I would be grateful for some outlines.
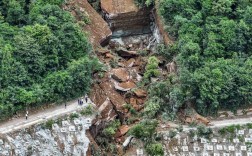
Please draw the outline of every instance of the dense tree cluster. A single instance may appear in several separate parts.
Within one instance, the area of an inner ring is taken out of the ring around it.
[[[73,98],[87,92],[90,86],[91,80],[91,74],[99,65],[97,60],[90,58],[89,54],[91,48],[85,35],[76,23],[71,14],[63,10],[59,6],[63,0],[38,0],[34,1],[26,0],[2,0],[0,3],[0,76],[0,118],[12,114],[18,110],[28,106]]]
[[[162,0],[160,5],[160,12],[164,19],[168,33],[176,39],[176,47],[178,51],[177,61],[179,64],[179,80],[183,94],[183,98],[192,102],[199,113],[205,114],[216,114],[219,109],[229,109],[234,111],[238,108],[250,105],[252,101],[252,25],[252,2],[248,0],[166,0]]]

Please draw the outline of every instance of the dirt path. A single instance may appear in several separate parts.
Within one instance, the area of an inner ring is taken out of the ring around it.
[[[25,117],[18,118],[1,123],[0,124],[0,135],[1,133],[4,134],[13,131],[23,128],[28,127],[32,125],[46,121],[46,120],[61,116],[65,114],[70,114],[68,113],[74,112],[83,108],[89,104],[87,103],[93,103],[89,100],[91,99],[88,99],[88,102],[83,104],[82,106],[78,105],[78,104],[77,100],[71,101],[67,103],[67,107],[65,109],[65,105],[60,105],[55,107],[40,111],[40,112],[32,114],[29,114],[28,118],[26,121]]]

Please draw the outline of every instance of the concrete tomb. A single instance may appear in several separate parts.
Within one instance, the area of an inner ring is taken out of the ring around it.
[[[62,126],[65,127],[69,125],[68,121],[62,121]]]
[[[183,153],[184,152],[188,152],[188,146],[182,146]]]
[[[247,149],[247,147],[245,146],[240,146],[241,151],[246,151]]]
[[[213,138],[212,141],[212,143],[217,143],[219,141],[215,138]]]
[[[207,145],[207,150],[212,151],[213,151],[213,145]]]
[[[217,145],[216,146],[217,150],[220,150],[218,151],[223,150],[223,146],[219,144]]]
[[[235,156],[242,156],[242,153],[235,153]]]
[[[206,139],[202,138],[201,139],[201,143],[205,144],[206,143],[207,143]]]
[[[173,151],[178,152],[178,147],[173,147]]]
[[[245,131],[243,130],[239,130],[238,133],[238,135],[244,135]]]
[[[200,147],[194,147],[194,151],[198,151],[196,152],[200,151]]]
[[[74,122],[75,125],[81,125],[81,121],[77,119],[75,119]]]
[[[138,149],[136,150],[137,156],[143,156],[144,152],[143,154],[143,149]]]
[[[75,126],[69,126],[69,131],[71,132],[75,132],[76,131]]]
[[[67,132],[66,128],[62,128],[59,130],[63,133],[66,133]]]
[[[238,138],[234,138],[236,139],[233,139],[234,144],[235,143],[239,143],[239,139]]]
[[[228,147],[229,151],[235,151],[235,147],[234,146],[230,146]]]
[[[208,153],[204,153],[201,155],[205,156],[209,156],[209,154]]]

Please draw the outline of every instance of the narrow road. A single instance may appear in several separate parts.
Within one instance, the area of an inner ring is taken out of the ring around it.
[[[49,119],[50,119],[74,112],[78,110],[80,110],[87,106],[90,102],[91,103],[93,104],[89,98],[88,101],[89,102],[83,104],[82,106],[78,105],[78,104],[77,100],[71,101],[67,103],[67,107],[65,109],[65,105],[60,105],[55,107],[40,111],[37,113],[33,114],[29,114],[28,118],[26,121],[25,117],[18,118],[1,123],[0,124],[0,134],[3,134],[20,129],[25,128],[38,123],[44,122]]]
[[[210,122],[210,126],[208,127],[214,128],[223,127],[232,125],[236,124],[243,125],[248,123],[252,123],[252,117],[250,116],[242,118],[231,119],[219,120],[214,121],[214,120]]]

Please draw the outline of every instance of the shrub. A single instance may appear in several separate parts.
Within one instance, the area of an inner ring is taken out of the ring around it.
[[[189,133],[189,135],[192,139],[195,135],[195,131],[194,130],[190,130]]]
[[[178,128],[177,126],[177,130],[180,132],[184,131],[183,130],[183,126],[181,125],[180,124]]]
[[[145,6],[150,7],[148,6],[154,5],[154,0],[135,0],[136,4],[140,7],[144,7]]]
[[[203,137],[210,138],[210,136],[213,132],[211,128],[207,128],[207,127],[203,125],[199,125],[197,128],[198,135],[202,137],[205,136]]]
[[[246,125],[248,129],[252,129],[252,123],[247,123]]]
[[[79,118],[79,114],[75,113],[72,113],[70,116],[70,120],[74,120],[75,118]]]
[[[170,138],[174,138],[176,136],[177,132],[172,130],[170,131],[169,132],[169,136]]]
[[[160,73],[158,69],[158,65],[159,61],[155,56],[151,56],[150,58],[149,56],[147,67],[146,65],[146,70],[144,74],[144,77],[143,77],[145,81],[150,79],[151,77],[155,77],[159,76]]]
[[[143,139],[151,139],[153,134],[154,134],[156,128],[158,123],[157,122],[156,120],[145,120],[141,122],[136,125],[130,129],[129,134],[130,134],[136,137],[136,138]]]
[[[44,126],[46,129],[50,129],[51,131],[52,127],[53,123],[54,125],[54,120],[51,119],[47,121],[46,122],[44,125]]]
[[[158,113],[161,108],[162,103],[162,99],[161,99],[157,97],[151,97],[146,103],[144,110],[144,112],[147,116],[151,118],[155,117],[157,113]]]
[[[176,53],[178,50],[177,44],[173,44],[169,46],[170,47],[163,45],[165,44],[159,44],[157,47],[157,53],[165,58],[170,61],[171,61],[173,57]]]
[[[226,128],[222,128],[218,130],[218,133],[222,135],[223,137],[226,133]]]
[[[81,110],[80,114],[82,115],[86,115],[84,116],[88,115],[92,115],[94,112],[93,107],[89,104],[88,106]]]
[[[119,120],[115,120],[113,121],[106,126],[106,128],[101,132],[107,137],[112,137],[116,132],[116,131],[120,125],[120,121]]]
[[[146,151],[147,153],[152,156],[163,156],[164,155],[164,151],[161,143],[152,143],[148,145],[147,144]]]

